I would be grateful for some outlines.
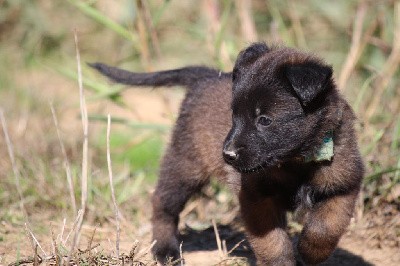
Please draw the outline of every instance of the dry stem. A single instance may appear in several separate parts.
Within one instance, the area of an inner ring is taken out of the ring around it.
[[[111,118],[110,114],[108,114],[107,133],[107,163],[108,167],[109,179],[111,191],[112,200],[113,200],[115,214],[117,235],[116,238],[116,250],[118,260],[119,258],[119,252],[120,232],[119,210],[118,208],[116,200],[115,195],[113,184],[113,179],[112,168],[110,150],[110,134],[111,122]]]
[[[366,112],[366,118],[368,122],[369,119],[375,112],[378,107],[381,100],[382,96],[390,81],[398,68],[400,61],[400,2],[396,2],[394,10],[394,35],[392,47],[392,51],[389,56],[388,59],[382,68],[380,76],[376,81],[374,85],[375,89],[375,93],[369,106]]]
[[[47,254],[43,249],[38,241],[34,235],[32,231],[29,227],[27,223],[25,223],[25,228],[27,232],[30,237],[30,238],[34,243],[32,245],[33,247],[38,246],[46,258],[47,256]]]
[[[347,82],[361,54],[362,50],[361,46],[362,32],[365,17],[367,10],[367,5],[363,0],[359,6],[355,17],[354,26],[350,50],[348,54],[338,80],[338,87],[342,90],[344,90]]]
[[[221,259],[223,259],[225,257],[224,254],[222,247],[221,241],[218,231],[217,226],[215,220],[212,220],[212,224],[213,224],[214,231],[216,238],[217,245],[218,247],[218,251]]]
[[[58,122],[54,108],[52,103],[50,103],[50,108],[52,113],[53,119],[56,129],[59,142],[64,159],[64,166],[66,173],[68,184],[71,201],[74,216],[78,215],[77,214],[77,211],[75,195],[74,187],[72,177],[70,165],[64,144],[63,144],[60,131]]]
[[[145,22],[148,32],[149,30],[150,35],[151,43],[155,52],[157,57],[159,58],[161,56],[161,52],[160,45],[158,38],[157,33],[154,28],[154,26],[151,18],[150,9],[148,5],[148,2],[143,0],[139,0],[139,4],[138,2],[139,9],[143,11],[144,22]]]
[[[76,51],[76,55],[78,75],[78,80],[80,96],[80,105],[81,115],[83,130],[83,142],[82,163],[81,186],[82,192],[81,197],[82,213],[78,218],[78,222],[71,248],[68,255],[67,263],[70,263],[71,256],[76,246],[78,245],[80,233],[86,209],[87,199],[88,181],[88,118],[85,98],[83,90],[82,74],[80,56],[78,42],[78,38],[76,28],[74,31],[74,36]]]
[[[24,200],[22,190],[20,184],[20,174],[19,172],[16,164],[14,152],[13,145],[9,136],[8,130],[5,118],[3,109],[0,109],[0,117],[4,135],[12,167],[13,172],[15,179],[16,188],[20,198],[20,208],[24,216],[26,222],[29,223],[27,212],[24,205]]]
[[[243,36],[246,42],[252,42],[257,41],[258,37],[257,36],[256,28],[254,22],[252,14],[252,2],[247,0],[236,0],[235,5],[236,3],[237,10],[240,20],[242,36]]]
[[[11,140],[9,136],[6,120],[4,114],[4,112],[2,108],[0,108],[0,118],[7,147],[8,152],[10,159],[14,175],[17,192],[19,195],[20,200],[19,202],[20,208],[25,220],[25,225],[26,229],[30,234],[30,238],[29,236],[31,246],[34,251],[35,249],[35,245],[34,240],[38,244],[40,248],[41,248],[40,245],[34,236],[31,229],[30,230],[29,222],[29,218],[26,209],[24,205],[24,199],[20,183],[20,174],[18,169],[16,163],[13,146]],[[43,253],[46,254],[43,250],[44,249],[41,249]]]

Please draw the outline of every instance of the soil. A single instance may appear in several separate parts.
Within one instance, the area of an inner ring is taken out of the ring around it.
[[[400,229],[399,216],[399,206],[388,204],[368,213],[360,220],[351,224],[348,231],[342,238],[336,250],[328,260],[321,265],[380,265],[391,266],[400,265],[400,240],[397,235]],[[245,237],[243,228],[240,222],[240,218],[236,217],[230,224],[221,224],[217,226],[222,245],[218,247],[215,231],[211,224],[203,229],[194,229],[188,226],[183,218],[181,234],[183,257],[187,265],[203,266],[214,265],[255,265],[255,258],[250,246]],[[28,239],[24,233],[24,226],[16,227],[4,222],[0,228],[0,235],[4,237],[0,245],[0,265],[5,265],[16,261],[16,257],[25,258],[33,255]],[[129,219],[122,221],[120,248],[121,253],[129,254],[136,239],[139,239],[139,254],[150,249],[150,226],[148,217],[143,217],[143,223],[136,229],[129,223]],[[108,223],[97,227],[91,245],[95,247],[93,253],[113,254],[115,249],[115,224]],[[44,250],[51,254],[52,246],[52,241],[48,231],[44,229],[42,233],[35,232],[35,236],[41,244]],[[81,251],[86,249],[94,231],[95,226],[84,225],[82,231]],[[56,236],[62,226],[62,222],[52,222],[51,224]],[[148,252],[140,261],[149,263],[151,258]],[[295,245],[298,234],[294,233],[293,240]],[[64,237],[70,229],[67,224],[65,230]],[[38,216],[33,223],[41,223]],[[31,262],[24,265],[33,265]]]

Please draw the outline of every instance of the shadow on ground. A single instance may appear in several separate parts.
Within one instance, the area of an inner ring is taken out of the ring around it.
[[[214,228],[210,227],[204,230],[195,230],[188,227],[181,235],[181,240],[183,244],[182,248],[184,252],[209,251],[213,251],[218,250]],[[240,243],[230,254],[230,256],[245,257],[250,265],[256,265],[256,262],[254,254],[243,232],[235,230],[230,225],[218,225],[218,232],[221,239],[226,241],[227,252],[235,247],[239,243]],[[343,266],[370,266],[374,265],[366,261],[361,257],[341,248],[337,248],[330,258],[321,265],[326,266],[340,265]],[[300,262],[298,265],[302,265]],[[293,241],[296,242],[295,238]]]

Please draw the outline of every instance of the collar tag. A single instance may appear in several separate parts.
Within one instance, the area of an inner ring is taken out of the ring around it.
[[[333,132],[329,131],[325,136],[321,145],[318,150],[315,150],[312,155],[305,157],[305,162],[309,162],[314,161],[314,162],[327,161],[331,161],[332,158],[334,154],[333,147],[334,146],[333,139]]]

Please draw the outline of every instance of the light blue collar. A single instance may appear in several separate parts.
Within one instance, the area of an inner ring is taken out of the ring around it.
[[[327,132],[324,138],[322,143],[318,149],[314,150],[314,151],[311,155],[307,156],[304,157],[304,162],[312,162],[312,161],[316,162],[327,161],[331,161],[334,155],[334,154],[333,131],[328,131],[330,132]]]

